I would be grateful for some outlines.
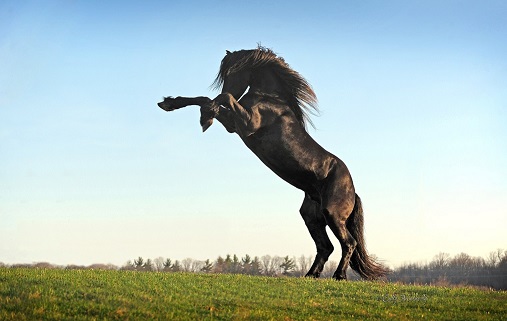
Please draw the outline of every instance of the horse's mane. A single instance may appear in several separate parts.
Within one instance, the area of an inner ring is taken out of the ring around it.
[[[273,71],[280,79],[286,93],[289,107],[294,113],[298,121],[305,127],[306,122],[313,124],[307,112],[318,112],[317,103],[317,98],[310,84],[297,72],[288,65],[283,58],[278,56],[270,49],[260,46],[257,49],[236,51],[228,54],[222,60],[218,74],[212,86],[219,89],[223,84],[226,77],[231,74],[248,68],[254,70],[262,67],[266,67]]]

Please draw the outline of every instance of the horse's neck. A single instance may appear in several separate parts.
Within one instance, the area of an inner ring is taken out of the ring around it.
[[[280,83],[280,81],[272,71],[268,69],[265,69],[258,72],[252,77],[252,81],[250,85],[250,89],[254,92],[264,93],[264,94],[281,96],[283,93],[283,88]]]

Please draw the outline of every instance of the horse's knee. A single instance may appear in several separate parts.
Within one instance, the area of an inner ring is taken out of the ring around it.
[[[308,196],[306,195],[304,200],[301,206],[299,211],[306,225],[307,225],[309,229],[311,225],[319,226],[325,226],[326,222],[320,212],[320,204],[313,200]]]
[[[343,253],[352,253],[357,245],[357,241],[353,237],[348,230],[346,225],[346,221],[348,217],[345,213],[347,211],[341,211],[331,210],[328,208],[323,208],[322,212],[327,224],[340,243]]]
[[[307,194],[305,194],[305,197],[299,211],[300,211],[301,215],[303,215],[310,212],[314,212],[315,210],[319,208],[319,204],[315,201],[311,199],[311,197]]]
[[[334,250],[334,245],[333,247],[332,243],[329,243],[324,246],[320,247],[321,248],[317,247],[317,253],[320,254],[327,260],[333,252]]]

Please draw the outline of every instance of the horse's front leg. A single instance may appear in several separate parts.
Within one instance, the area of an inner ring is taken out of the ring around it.
[[[210,98],[201,96],[199,97],[181,97],[179,96],[175,98],[171,97],[165,97],[163,101],[156,104],[161,108],[166,111],[171,111],[182,108],[187,106],[196,105],[201,107],[201,112],[200,123],[204,132],[213,124],[213,119],[218,113],[219,106],[214,103]]]
[[[219,121],[225,128],[230,134],[236,132],[236,126],[234,120],[234,116],[232,111],[226,108],[221,107],[216,103],[210,108],[212,109],[213,117]],[[202,115],[210,113],[203,108],[202,106],[201,111],[201,125],[204,131],[210,126],[213,120],[209,121],[205,124],[210,124],[207,126],[204,125],[203,121],[207,117]],[[219,108],[215,109],[215,107],[216,106]]]
[[[158,103],[159,107],[166,111],[171,111],[193,105],[197,105],[201,107],[200,112],[201,112],[200,123],[204,132],[212,125],[214,117],[231,133],[235,132],[236,129],[232,113],[231,111],[225,108],[221,108],[219,104],[207,97],[199,96],[201,97],[181,97],[168,97],[164,98],[164,101]]]
[[[244,107],[229,93],[221,93],[212,101],[217,104],[225,107],[229,115],[229,119],[233,120],[237,131],[242,132],[243,135],[247,136],[255,132],[260,126],[260,117],[258,113]]]
[[[214,118],[218,118],[219,110],[220,109],[219,105],[218,105],[212,101],[210,101],[210,102],[206,104],[201,106],[200,110],[201,114],[200,119],[200,125],[201,123],[202,131],[204,132],[212,125],[213,121]]]
[[[156,104],[161,108],[166,111],[171,111],[192,105],[197,105],[202,107],[211,104],[212,100],[210,98],[201,96],[199,97],[181,97],[179,96],[175,98],[171,97],[165,97],[163,101]]]

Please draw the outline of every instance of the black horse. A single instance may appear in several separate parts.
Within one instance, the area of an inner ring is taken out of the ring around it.
[[[190,105],[201,105],[201,123],[204,132],[212,123],[214,117],[229,131],[237,133],[249,149],[267,166],[280,177],[306,193],[300,212],[317,248],[317,256],[306,276],[318,277],[334,248],[326,232],[328,225],[341,244],[342,256],[338,267],[333,276],[337,280],[346,279],[346,270],[348,265],[362,277],[366,279],[375,279],[385,276],[388,270],[380,264],[376,262],[367,254],[363,233],[363,212],[360,198],[355,192],[351,176],[345,164],[337,157],[324,149],[306,132],[305,123],[310,121],[307,112],[316,109],[316,95],[305,79],[288,65],[284,60],[269,49],[260,46],[256,49],[227,52],[221,63],[220,69],[214,83],[215,87],[222,87],[222,93],[213,100],[206,97],[187,98],[183,97],[168,97],[157,105],[165,110],[170,111]]]

